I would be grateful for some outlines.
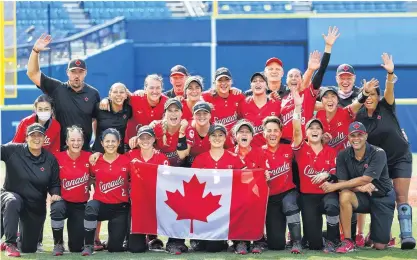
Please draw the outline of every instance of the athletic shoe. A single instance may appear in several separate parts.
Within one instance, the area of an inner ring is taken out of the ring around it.
[[[333,242],[329,240],[325,240],[323,252],[326,253],[331,253],[336,251],[336,247],[334,243]]]
[[[365,243],[364,246],[367,247],[371,247],[373,246],[373,242],[370,238],[370,232],[369,232],[366,237],[365,239]]]
[[[63,245],[64,244],[58,244],[54,245],[54,246],[52,254],[54,256],[62,256],[64,253],[65,249]]]
[[[256,254],[261,254],[264,250],[264,249],[261,244],[257,243],[254,243],[251,248],[251,253]]]
[[[291,253],[294,254],[301,254],[302,248],[301,241],[293,241],[293,244],[291,249]]]
[[[94,251],[100,251],[104,250],[104,244],[99,240],[95,240],[94,243]]]
[[[1,251],[5,251],[6,250],[6,246],[7,246],[5,242],[2,242],[0,245],[0,249]]]
[[[387,246],[388,248],[392,248],[395,247],[396,243],[396,238],[394,237],[395,238],[391,238]]]
[[[204,241],[194,240],[190,240],[190,246],[192,251],[196,252],[200,251],[204,251],[205,249]]]
[[[412,237],[406,237],[408,238],[401,239],[401,249],[406,250],[414,249],[416,245],[416,242],[414,238]]]
[[[43,246],[44,245],[40,242],[38,242],[37,247],[37,252],[43,252],[44,251]]]
[[[162,250],[164,245],[162,241],[159,239],[157,238],[150,240],[148,244],[149,250]]]
[[[364,233],[358,233],[356,236],[355,243],[357,247],[362,248],[365,246],[365,238],[363,234]]]
[[[16,245],[12,244],[6,244],[5,255],[9,257],[19,257],[21,256],[19,251]]]
[[[354,251],[355,247],[355,246],[354,242],[350,239],[344,239],[341,243],[341,244],[336,250],[337,253],[346,253]]]
[[[189,249],[188,248],[185,244],[186,243],[181,243],[177,245],[181,251],[183,253],[187,253]]]
[[[171,254],[176,255],[180,255],[182,252],[180,248],[178,247],[176,243],[168,243],[166,247],[166,251]]]
[[[248,250],[247,245],[245,242],[240,242],[235,246],[235,250],[234,250],[236,254],[244,255],[248,254]]]
[[[92,245],[85,245],[81,255],[84,256],[91,256],[93,254],[94,250],[94,246]]]

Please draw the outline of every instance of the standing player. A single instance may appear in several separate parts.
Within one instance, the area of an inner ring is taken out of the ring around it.
[[[67,146],[67,150],[61,152],[56,155],[60,170],[59,176],[61,183],[61,195],[62,199],[51,204],[51,224],[54,242],[54,248],[52,254],[55,256],[62,256],[65,250],[63,237],[64,221],[67,218],[68,246],[70,252],[81,252],[84,245],[84,218],[85,206],[90,196],[89,191],[90,170],[89,157],[91,154],[82,150],[84,140],[83,136],[82,129],[76,126],[67,129],[66,140]]]
[[[45,136],[45,141],[43,147],[48,151],[54,154],[60,151],[60,124],[52,117],[53,111],[53,103],[52,99],[48,96],[43,94],[36,99],[34,103],[34,107],[35,113],[21,120],[17,128],[17,131],[12,141],[14,143],[24,143],[26,138],[26,130],[29,125],[34,123],[38,123],[42,125],[46,129]]]
[[[60,141],[61,143],[61,150],[65,150],[66,139],[65,134],[67,128],[73,125],[78,125],[83,129],[84,135],[84,143],[83,150],[90,151],[89,143],[91,139],[92,133],[93,110],[96,103],[100,101],[99,94],[97,90],[84,82],[87,72],[87,67],[85,61],[78,59],[71,60],[68,64],[67,74],[68,78],[68,82],[62,82],[44,75],[40,70],[39,63],[39,53],[48,49],[48,45],[51,41],[51,36],[43,34],[35,43],[28,62],[27,70],[27,74],[31,81],[46,94],[48,94],[54,101],[54,105],[56,120],[60,123],[61,129]]]
[[[12,143],[1,145],[1,160],[5,162],[6,168],[5,182],[1,192],[1,219],[2,223],[1,236],[5,235],[5,246],[6,256],[16,257],[20,257],[20,253],[17,247],[17,235],[19,220],[20,219],[22,228],[20,233],[21,249],[22,253],[33,253],[37,251],[37,246],[40,232],[44,222],[46,214],[46,205],[47,191],[51,196],[51,202],[60,200],[59,167],[55,157],[49,152],[42,148],[45,140],[45,128],[38,123],[33,123],[27,127],[26,134],[26,143],[22,144],[16,144]]]
[[[236,92],[231,89],[232,85],[232,76],[230,70],[224,67],[220,67],[222,68],[217,69],[215,75],[214,84],[215,84],[214,88],[206,92],[204,92],[202,96],[205,101],[213,104],[213,110],[212,112],[213,122],[225,125],[226,129],[230,130],[237,121],[238,117],[237,112],[239,104],[245,97],[242,93],[236,94]]]
[[[202,80],[202,78],[198,76],[192,76],[188,77],[185,83],[185,99],[182,100],[183,112],[182,118],[188,121],[190,121],[193,119],[193,115],[192,110],[194,106],[198,101],[202,100],[202,92],[204,88]]]
[[[339,230],[339,204],[338,193],[334,192],[326,194],[321,190],[320,185],[325,181],[337,181],[335,174],[335,168],[336,151],[330,147],[322,144],[323,126],[320,120],[316,119],[312,119],[305,124],[307,142],[303,140],[301,125],[301,112],[303,100],[297,91],[293,90],[292,94],[294,98],[295,108],[293,116],[293,123],[294,135],[292,144],[299,170],[301,199],[301,207],[304,230],[304,235],[307,241],[310,250],[323,250],[322,221],[322,214],[326,214],[327,224],[327,240],[324,246],[324,252],[333,252],[339,240],[340,235]]]
[[[102,134],[106,129],[111,128],[118,130],[123,140],[128,122],[128,121],[132,116],[132,108],[129,104],[128,95],[128,89],[124,84],[120,83],[115,83],[110,87],[108,100],[109,104],[109,110],[101,110],[99,102],[95,105],[94,116],[97,122],[96,132],[96,136],[98,137],[102,136]],[[104,151],[100,138],[97,138],[96,137],[93,147],[93,151],[103,153]],[[124,147],[122,142],[118,148],[118,153],[123,154],[124,152]]]
[[[250,96],[241,101],[238,108],[238,117],[249,121],[253,123],[255,132],[254,137],[252,144],[255,147],[260,147],[265,144],[265,140],[262,134],[263,130],[262,121],[265,117],[270,116],[280,116],[281,106],[281,101],[279,100],[269,99],[267,95],[267,81],[264,75],[258,72],[253,74],[250,80],[251,84],[252,96]]]
[[[281,60],[275,57],[271,57],[273,58],[268,59],[265,64],[264,74],[268,81],[268,88],[267,93],[268,95],[272,93],[272,92],[276,92],[280,98],[281,97],[282,97],[285,91],[286,87],[286,86],[282,84],[282,78],[284,74],[283,63]],[[251,96],[253,95],[253,94],[252,90],[249,90],[244,93],[246,97]]]
[[[371,91],[379,84],[378,80],[373,79],[367,83],[364,79],[363,83],[364,87],[357,100],[353,101],[353,103],[343,108],[338,105],[339,100],[337,92],[334,88],[330,87],[324,88],[321,89],[320,98],[325,109],[318,111],[316,116],[322,123],[328,139],[328,145],[338,151],[345,149],[348,145],[348,141],[347,137],[349,124],[354,121],[355,115],[365,102]]]
[[[102,139],[102,143],[105,153],[99,157],[95,165],[91,167],[91,175],[95,180],[95,190],[93,200],[88,201],[85,208],[84,223],[84,249],[81,255],[86,256],[92,255],[94,251],[94,245],[93,247],[96,226],[98,221],[108,220],[108,237],[107,248],[109,252],[120,252],[124,251],[123,243],[125,238],[128,224],[127,220],[129,209],[128,197],[130,160],[127,156],[119,154],[117,150],[121,140],[120,134],[116,129],[109,128],[103,132]]]
[[[226,128],[222,125],[218,124],[211,125],[208,133],[210,145],[210,150],[202,153],[196,157],[192,164],[192,168],[209,169],[241,169],[245,168],[244,162],[236,155],[224,149],[225,144],[227,136],[227,132]],[[191,240],[190,243],[194,251],[220,252],[227,249],[227,241],[215,241],[195,240]]]
[[[383,149],[387,155],[389,177],[393,179],[401,234],[401,249],[413,249],[415,246],[415,240],[412,235],[412,209],[408,202],[408,195],[412,172],[412,156],[408,142],[405,138],[400,127],[396,114],[396,109],[394,93],[394,85],[397,81],[397,77],[394,73],[394,64],[391,56],[386,53],[382,54],[383,63],[382,65],[387,72],[384,95],[382,99],[380,97],[380,88],[372,89],[364,107],[357,113],[357,121],[362,122],[366,127],[368,134],[368,142]]]
[[[172,89],[163,93],[163,94],[169,98],[182,97],[184,96],[184,86],[186,81],[189,76],[188,70],[183,66],[181,65],[177,65],[171,68],[170,78],[170,82],[173,87]]]
[[[293,180],[292,168],[293,152],[291,146],[287,144],[280,144],[283,126],[281,120],[275,116],[268,116],[263,121],[263,133],[267,144],[262,148],[266,161],[266,165],[270,175],[270,183],[269,181],[270,190],[267,209],[266,224],[266,234],[268,241],[268,248],[274,250],[284,250],[286,246],[285,234],[286,230],[286,224],[288,224],[289,231],[292,241],[292,246],[291,253],[296,254],[300,254],[302,249],[301,244],[301,235],[300,210],[297,204],[298,193],[295,187]]]
[[[379,250],[386,248],[390,238],[390,234],[395,208],[395,196],[392,183],[389,177],[388,171],[387,158],[383,149],[369,144],[367,140],[368,137],[365,126],[359,122],[352,122],[349,127],[349,139],[351,146],[340,152],[337,157],[337,176],[340,183],[322,183],[321,188],[326,192],[334,192],[340,190],[340,216],[344,234],[344,239],[341,245],[337,248],[336,252],[341,253],[346,253],[354,250],[355,246],[351,236],[351,220],[353,212],[367,213],[371,213],[371,222],[370,226],[371,232],[370,238],[374,241],[374,247]]]

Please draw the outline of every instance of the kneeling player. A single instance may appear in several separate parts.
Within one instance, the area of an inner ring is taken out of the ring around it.
[[[325,183],[322,185],[322,189],[327,192],[331,192],[341,190],[340,197],[340,216],[345,238],[336,252],[341,253],[346,253],[354,250],[355,245],[351,237],[351,222],[352,212],[363,213],[370,213],[371,217],[371,233],[370,238],[374,243],[375,249],[385,249],[390,239],[390,234],[395,208],[395,194],[392,183],[389,177],[386,154],[384,150],[380,148],[367,143],[367,133],[365,128],[362,123],[354,122],[349,125],[349,134],[348,136],[351,146],[340,152],[337,158],[337,176],[340,182],[335,184]]]
[[[108,220],[108,239],[107,248],[109,252],[120,252],[124,251],[123,243],[127,232],[129,207],[128,198],[130,160],[126,155],[122,155],[117,152],[117,149],[121,140],[120,134],[116,129],[110,128],[103,132],[102,139],[102,143],[105,153],[99,157],[96,163],[91,169],[91,176],[95,178],[95,192],[92,200],[88,202],[85,209],[84,222],[85,246],[82,255],[85,256],[92,255],[94,248],[94,238],[97,221],[103,221]]]

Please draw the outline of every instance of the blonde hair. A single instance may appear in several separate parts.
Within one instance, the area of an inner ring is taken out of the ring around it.
[[[163,78],[160,76],[156,74],[151,74],[147,76],[144,81],[144,89],[146,89],[148,85],[148,81],[151,80],[155,80],[160,82],[161,84],[162,90],[163,88]]]

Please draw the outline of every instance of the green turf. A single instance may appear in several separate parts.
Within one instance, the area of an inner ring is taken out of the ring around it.
[[[399,227],[396,215],[392,227],[392,234],[397,237],[397,247],[382,251],[378,251],[371,249],[362,249],[345,255],[335,254],[327,254],[305,250],[302,255],[292,255],[287,251],[267,251],[260,255],[250,255],[242,256],[231,253],[189,253],[178,256],[173,256],[163,252],[148,252],[140,254],[124,253],[119,253],[97,252],[89,258],[96,259],[110,259],[114,260],[137,259],[197,259],[201,260],[205,259],[209,260],[234,259],[307,259],[312,260],[349,259],[356,259],[360,260],[371,259],[417,259],[417,250],[404,251],[399,248],[399,241],[398,237],[399,231]],[[55,257],[51,256],[53,245],[52,234],[50,226],[50,221],[48,218],[45,224],[44,243],[44,247],[46,251],[42,253],[30,254],[22,254],[23,259],[58,259]],[[59,259],[86,259],[78,253],[68,253],[66,252],[63,257],[58,258]],[[101,236],[101,240],[106,239],[107,235],[107,225],[103,222]],[[414,234],[417,235],[417,218],[413,218],[413,226]],[[3,163],[0,163],[0,184],[4,178],[3,171]],[[417,172],[416,167],[417,163],[414,163],[413,172],[415,177]],[[368,230],[368,226],[370,219],[368,215],[365,230]],[[1,254],[1,259],[12,259]],[[65,241],[67,241],[66,229],[64,232]],[[417,212],[416,206],[413,212]],[[417,159],[416,154],[413,159]],[[162,238],[165,242],[167,240]]]

